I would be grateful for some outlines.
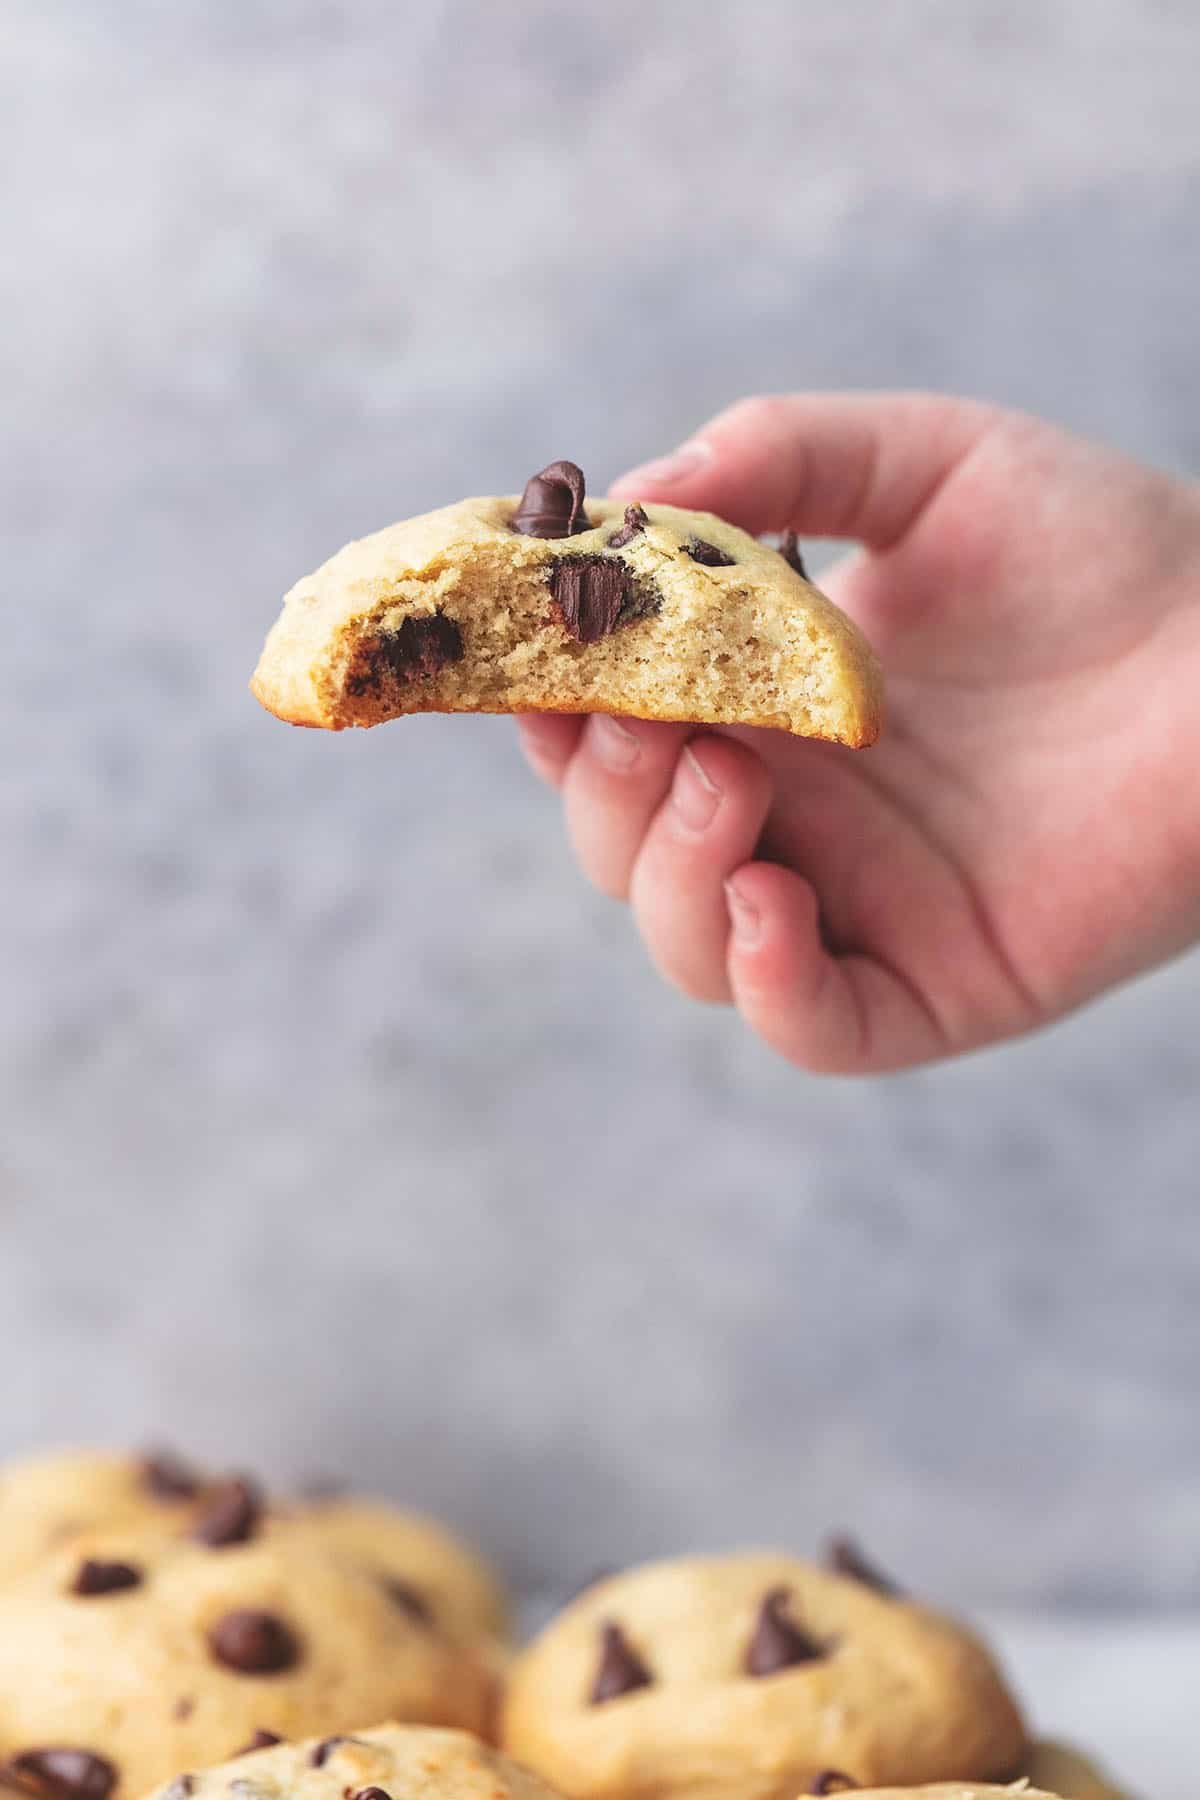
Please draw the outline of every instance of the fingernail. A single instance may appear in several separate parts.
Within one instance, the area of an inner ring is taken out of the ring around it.
[[[672,803],[677,816],[689,831],[701,832],[710,824],[717,810],[721,796],[720,790],[708,775],[691,749],[686,746],[678,764],[672,792]]]
[[[614,489],[628,489],[632,487],[667,485],[683,481],[695,475],[712,460],[712,449],[703,439],[692,439],[665,456],[641,465],[621,476],[613,484]]]
[[[620,771],[628,770],[637,762],[641,751],[640,741],[634,732],[609,715],[597,714],[590,721],[589,734],[594,752],[600,761],[609,768]]]
[[[761,917],[759,911],[737,888],[731,880],[724,884],[733,937],[740,948],[754,948],[761,937]]]

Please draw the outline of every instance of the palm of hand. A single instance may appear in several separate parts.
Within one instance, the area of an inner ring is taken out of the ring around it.
[[[1200,657],[1200,609],[1182,604],[1188,554],[1195,560],[1197,522],[1192,500],[1179,484],[1025,418],[1001,415],[939,488],[906,536],[885,551],[852,555],[821,584],[868,631],[887,672],[890,711],[883,739],[871,752],[856,755],[767,733],[737,732],[766,761],[775,779],[764,854],[806,876],[818,894],[823,932],[833,950],[870,959],[907,990],[926,1054],[941,1054],[1029,1028],[1183,944],[1199,925],[1194,902],[1164,916],[1161,895],[1181,889],[1180,864],[1196,856],[1172,801],[1181,781],[1181,741],[1197,739],[1192,696],[1176,677],[1183,656]]]

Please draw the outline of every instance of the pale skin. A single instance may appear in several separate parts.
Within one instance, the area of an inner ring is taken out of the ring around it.
[[[534,770],[561,791],[569,833],[583,871],[601,891],[627,901],[659,972],[694,999],[736,1005],[749,1027],[784,1057],[807,1070],[848,1074],[895,1070],[967,1051],[1042,1026],[1200,939],[1200,488],[1020,414],[945,396],[881,393],[747,399],[710,421],[678,452],[620,478],[613,495],[715,511],[751,531],[845,538],[861,545],[821,579],[824,590],[865,629],[885,668],[889,713],[880,743],[860,752],[752,728],[699,728],[621,719],[528,715],[519,723]]]

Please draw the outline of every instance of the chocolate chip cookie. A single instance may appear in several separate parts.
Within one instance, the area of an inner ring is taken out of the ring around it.
[[[173,1453],[159,1452],[141,1456],[101,1451],[40,1454],[0,1469],[0,1583],[35,1564],[50,1550],[88,1532],[111,1527],[134,1530],[157,1542],[191,1539],[211,1547],[260,1537],[296,1539],[330,1549],[373,1572],[419,1619],[463,1636],[503,1633],[509,1609],[499,1580],[476,1553],[434,1520],[385,1502],[341,1494],[302,1504],[277,1502],[245,1476],[221,1476]]]
[[[404,522],[349,545],[288,593],[251,685],[264,707],[291,723],[332,729],[373,725],[409,712],[599,711],[655,719],[768,726],[857,747],[872,743],[881,728],[882,694],[879,667],[859,630],[808,581],[792,539],[773,549],[714,516],[651,503],[628,506],[587,498],[578,466],[559,461],[532,478],[521,498],[477,497]]]
[[[38,1454],[0,1468],[0,1582],[34,1564],[49,1550],[74,1535],[105,1526],[144,1527],[170,1534],[185,1532],[210,1491],[212,1477],[175,1455],[163,1452],[137,1456],[105,1451],[65,1451]]]
[[[376,1573],[397,1604],[407,1607],[415,1619],[463,1637],[479,1634],[503,1635],[508,1621],[508,1602],[499,1581],[481,1558],[434,1520],[380,1501],[348,1497],[336,1497],[282,1513],[269,1522],[268,1535],[313,1541]]]
[[[502,1745],[576,1800],[657,1800],[684,1792],[710,1800],[792,1800],[825,1772],[837,1770],[860,1784],[932,1781],[954,1777],[1001,1780],[1019,1766],[1027,1744],[1021,1718],[995,1664],[969,1631],[901,1596],[859,1553],[842,1543],[828,1569],[769,1552],[686,1558],[644,1566],[590,1586],[513,1664],[503,1711]]]
[[[131,1529],[75,1538],[0,1591],[0,1761],[17,1780],[56,1800],[131,1800],[169,1776],[232,1756],[262,1733],[288,1738],[350,1730],[364,1722],[389,1718],[483,1729],[492,1707],[494,1676],[485,1651],[447,1634],[388,1591],[386,1581],[310,1541],[230,1535],[165,1541],[158,1535]]]
[[[259,1748],[205,1771],[179,1773],[149,1800],[558,1800],[540,1779],[463,1731],[388,1724],[347,1734]]]

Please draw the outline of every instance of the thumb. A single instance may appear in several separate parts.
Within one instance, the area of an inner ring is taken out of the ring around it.
[[[648,499],[715,512],[754,533],[789,529],[808,535],[858,540],[879,551],[893,546],[909,532],[940,487],[997,418],[999,410],[980,402],[933,394],[893,392],[831,392],[748,398],[717,415],[676,451],[619,477],[610,490],[615,497]]]

